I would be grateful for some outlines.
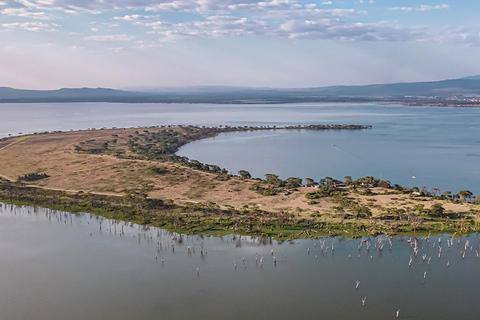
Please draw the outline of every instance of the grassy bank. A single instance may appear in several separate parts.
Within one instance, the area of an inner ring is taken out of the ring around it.
[[[172,200],[150,199],[141,195],[113,196],[79,192],[74,193],[30,187],[20,183],[13,183],[0,178],[0,201],[17,205],[39,206],[54,210],[65,211],[73,213],[84,212],[92,213],[110,219],[119,220],[157,227],[180,233],[214,235],[239,234],[273,238],[282,241],[298,238],[316,238],[322,236],[344,236],[354,238],[383,234],[391,236],[398,235],[431,235],[445,233],[461,235],[478,231],[478,220],[473,216],[451,216],[434,218],[425,216],[421,224],[415,226],[409,220],[399,219],[384,220],[380,218],[322,217],[326,219],[306,219],[290,212],[270,212],[247,206],[240,210],[232,208],[224,209],[213,203],[193,203],[175,204]]]

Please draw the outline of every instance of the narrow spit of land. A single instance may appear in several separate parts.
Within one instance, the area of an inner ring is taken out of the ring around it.
[[[263,130],[364,130],[372,127],[341,125],[314,125],[282,127],[228,127],[166,126],[144,128],[110,129],[46,133],[0,139],[0,200],[13,203],[37,205],[74,212],[86,211],[112,218],[153,225],[180,232],[218,234],[237,233],[276,237],[280,240],[302,237],[316,237],[322,235],[343,235],[354,237],[383,233],[389,235],[403,234],[468,233],[478,230],[480,206],[446,196],[442,197],[397,186],[393,189],[388,182],[369,177],[346,183],[329,178],[319,182],[307,181],[308,186],[303,186],[301,178],[293,177],[283,181],[273,174],[267,174],[265,179],[252,179],[245,169],[235,176],[215,164],[205,164],[174,154],[182,145],[200,139],[211,137],[223,132]]]

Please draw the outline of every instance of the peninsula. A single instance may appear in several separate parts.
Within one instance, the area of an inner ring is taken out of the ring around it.
[[[367,177],[355,180],[348,176],[341,181],[328,177],[319,181],[307,178],[293,177],[283,180],[273,173],[266,173],[264,179],[252,178],[247,169],[233,174],[215,164],[206,164],[174,154],[182,145],[200,139],[211,137],[223,132],[262,130],[370,130],[370,126],[348,125],[311,125],[280,127],[236,127],[160,126],[144,128],[117,128],[62,132],[49,132],[0,139],[0,200],[9,203],[36,205],[72,212],[90,212],[110,218],[151,225],[189,234],[226,234],[237,233],[273,237],[280,240],[314,237],[325,235],[344,235],[350,237],[383,234],[390,235],[452,233],[463,234],[477,231],[480,218],[480,206],[477,199],[467,202],[473,195],[466,190],[455,195],[393,185],[388,181]]]

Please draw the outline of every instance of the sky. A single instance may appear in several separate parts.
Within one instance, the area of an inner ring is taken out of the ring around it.
[[[0,0],[0,86],[30,89],[56,89],[64,87],[106,87],[119,89],[145,87],[196,86],[234,86],[290,88],[440,80],[480,74],[480,1],[476,0],[270,0],[75,0]]]

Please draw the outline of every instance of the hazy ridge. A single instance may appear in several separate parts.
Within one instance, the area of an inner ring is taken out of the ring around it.
[[[452,96],[459,97],[467,96],[474,97],[480,95],[480,75],[465,78],[426,82],[379,84],[355,86],[335,86],[308,88],[263,88],[219,86],[165,87],[136,87],[125,90],[120,90],[105,88],[64,88],[57,90],[26,90],[7,87],[0,87],[0,102],[32,102],[89,102],[166,103],[278,103],[301,102],[341,101],[400,100],[449,100]]]

